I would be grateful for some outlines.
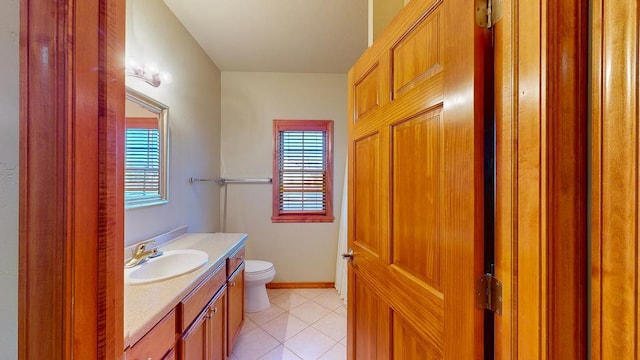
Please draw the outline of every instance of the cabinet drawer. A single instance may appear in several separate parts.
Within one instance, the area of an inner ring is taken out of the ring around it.
[[[245,247],[243,246],[231,255],[229,257],[227,260],[227,276],[230,276],[241,264],[245,259]]]
[[[224,262],[205,280],[179,303],[177,307],[178,311],[178,330],[180,334],[187,329],[209,302],[212,298],[225,283],[226,281],[226,268]]]
[[[176,315],[173,309],[169,314],[164,317],[159,323],[131,348],[126,353],[127,360],[161,360],[168,351],[174,347],[176,336]]]

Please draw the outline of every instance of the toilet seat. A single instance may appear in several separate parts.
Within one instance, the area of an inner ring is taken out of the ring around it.
[[[245,274],[252,274],[257,275],[269,272],[273,270],[273,264],[269,262],[265,261],[257,260],[245,260]]]

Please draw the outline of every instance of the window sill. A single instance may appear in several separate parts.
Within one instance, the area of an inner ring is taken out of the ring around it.
[[[156,199],[154,200],[149,200],[133,201],[125,202],[125,210],[141,208],[160,205],[168,203],[168,200]]]
[[[335,219],[334,216],[320,215],[280,215],[271,217],[272,223],[329,223],[334,222]]]

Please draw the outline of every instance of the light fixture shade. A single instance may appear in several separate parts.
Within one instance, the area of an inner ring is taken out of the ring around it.
[[[126,67],[126,75],[134,77],[142,80],[151,85],[155,87],[159,87],[162,83],[160,73],[156,67],[146,66],[143,67],[136,63],[135,59],[128,59]]]

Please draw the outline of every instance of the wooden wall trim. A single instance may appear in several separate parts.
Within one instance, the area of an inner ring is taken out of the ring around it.
[[[516,214],[517,200],[516,194],[517,190],[517,164],[514,160],[517,155],[517,104],[514,100],[518,92],[514,85],[518,82],[515,70],[517,44],[514,40],[517,36],[517,4],[517,0],[503,1],[503,19],[494,27],[495,43],[494,59],[495,67],[496,155],[495,192],[495,267],[496,275],[503,283],[503,315],[495,318],[495,359],[517,359],[517,270],[517,222],[513,220]]]
[[[574,0],[548,0],[526,1],[513,0],[505,3],[505,17],[496,26],[496,119],[497,123],[496,270],[504,285],[503,291],[505,308],[502,317],[496,317],[496,359],[536,358],[541,359],[586,359],[587,341],[586,237],[587,175],[586,171],[587,53],[587,3]]]
[[[640,355],[640,312],[639,305],[640,265],[638,254],[640,249],[639,230],[639,195],[638,188],[640,165],[639,90],[640,77],[638,65],[640,55],[638,30],[640,26],[639,4],[637,0],[593,0],[591,23],[592,30],[591,97],[591,214],[591,314],[592,324],[591,359],[637,359]]]
[[[548,189],[547,197],[548,273],[547,287],[548,311],[547,316],[549,345],[547,355],[551,359],[585,359],[587,354],[587,234],[587,162],[586,158],[587,124],[587,64],[588,4],[581,0],[549,1],[547,5],[547,40],[546,57],[547,65],[547,103],[546,110]]]
[[[64,38],[64,22],[51,21],[40,24],[35,20],[39,13],[60,16],[57,2],[44,2],[38,5],[26,0],[20,2],[21,20],[20,66],[21,70],[20,140],[19,251],[18,351],[20,360],[48,356],[61,359],[68,353],[70,344],[62,330],[69,326],[70,318],[66,296],[65,276],[68,272],[64,263],[68,257],[63,246],[67,241],[65,234],[66,219],[65,208],[66,188],[59,181],[65,177],[64,161],[50,161],[42,154],[55,154],[65,150],[56,139],[64,144],[66,133],[63,125],[67,122],[64,111],[66,89],[64,83],[46,80],[49,72],[55,77],[64,63],[64,53],[55,52],[57,42]],[[59,324],[60,330],[49,332],[36,322],[39,312],[44,315],[42,319],[51,324]],[[38,139],[27,134],[35,134],[38,124],[52,135]],[[39,264],[37,259],[42,256],[50,259],[56,257],[58,261],[45,261]],[[30,342],[30,339],[43,339],[42,343]],[[36,106],[37,98],[45,99]],[[38,54],[45,61],[37,61]],[[46,295],[38,299],[38,294]],[[36,122],[39,116],[45,117]],[[42,38],[38,44],[38,35]]]
[[[124,120],[124,71],[121,58],[124,51],[124,0],[102,0],[95,2],[81,2],[69,0],[21,0],[20,61],[20,96],[21,100],[20,131],[20,177],[18,351],[20,359],[117,359],[123,357],[122,292],[123,205],[121,200],[122,188],[122,136],[118,135]]]
[[[307,288],[324,288],[331,289],[335,288],[335,282],[300,282],[278,283],[267,283],[266,287],[269,289],[284,289]]]
[[[546,122],[544,80],[544,57],[546,21],[543,10],[545,0],[525,1],[517,1],[518,10],[516,19],[518,32],[514,40],[517,44],[515,63],[515,89],[513,101],[517,103],[516,126],[514,130],[515,152],[514,156],[516,185],[514,215],[517,229],[516,252],[512,255],[517,259],[516,268],[517,285],[516,302],[517,330],[516,358],[544,359],[545,349],[547,345],[546,331],[546,321],[547,308],[544,285],[547,274],[546,261],[546,250],[547,238],[543,222],[546,203],[545,191],[547,185],[546,181],[545,143],[543,126]]]
[[[98,167],[99,171],[98,244],[98,359],[118,359],[123,356],[124,342],[124,287],[124,270],[122,264],[124,249],[124,185],[125,103],[125,76],[123,58],[125,51],[125,25],[126,17],[124,0],[100,0],[99,5],[99,26],[100,31],[99,46],[99,64],[102,64],[98,85],[100,98],[98,117],[99,150]]]

